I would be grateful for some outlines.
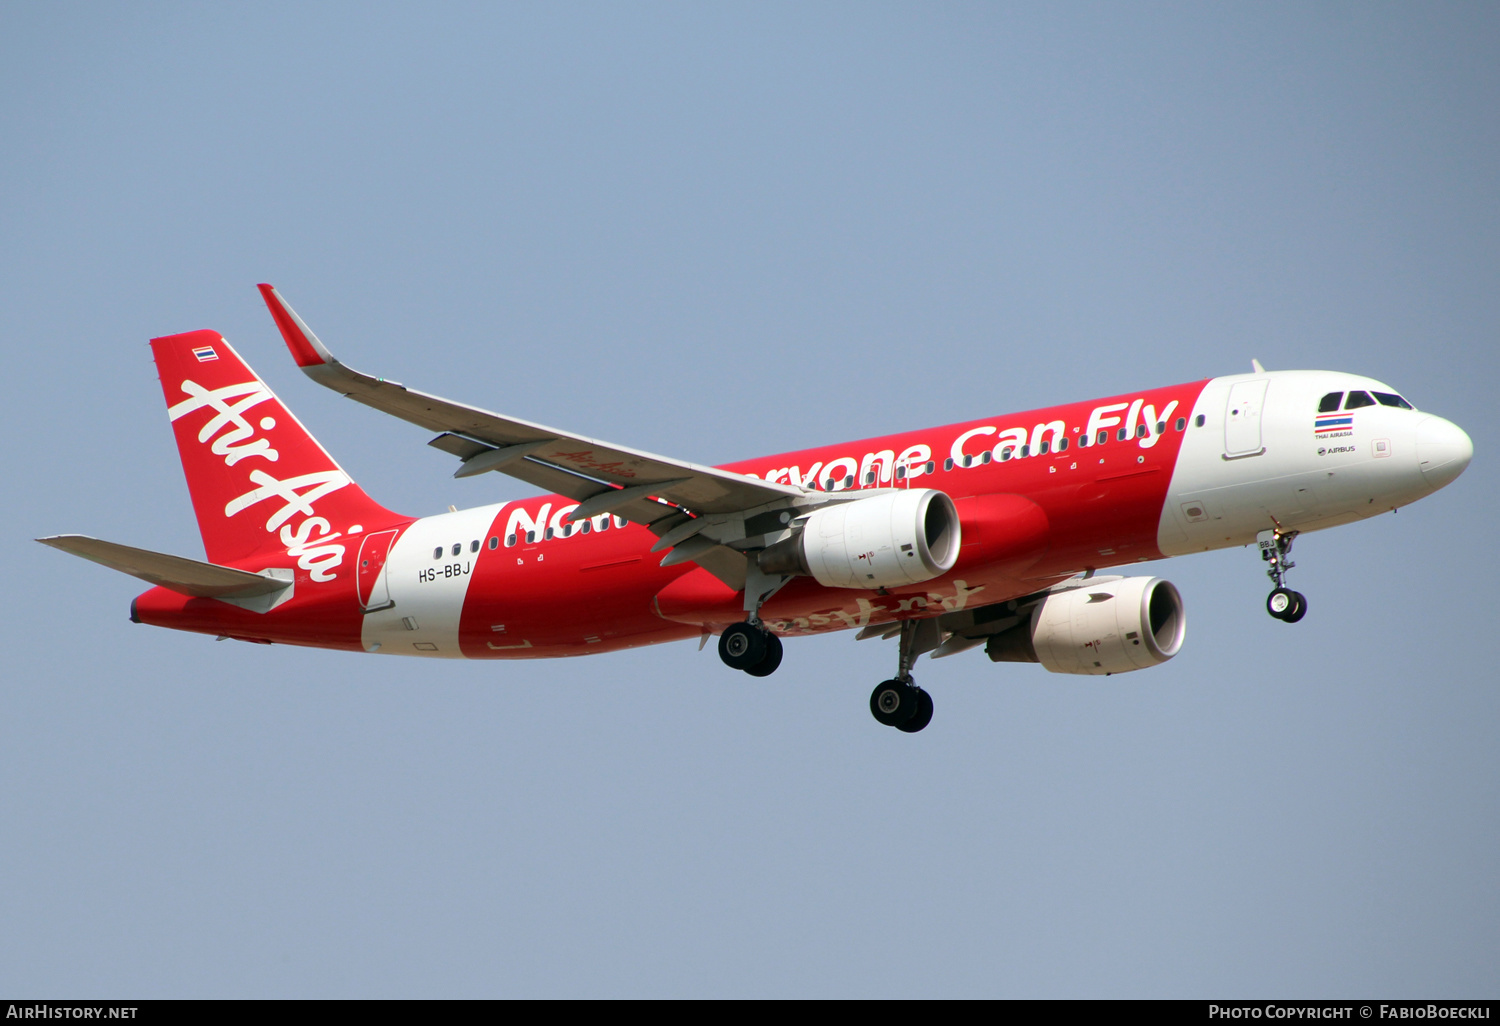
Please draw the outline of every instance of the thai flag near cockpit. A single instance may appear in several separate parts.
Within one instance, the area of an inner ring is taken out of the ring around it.
[[[1352,414],[1345,413],[1337,414],[1321,415],[1316,418],[1315,425],[1315,434],[1322,434],[1352,430]]]

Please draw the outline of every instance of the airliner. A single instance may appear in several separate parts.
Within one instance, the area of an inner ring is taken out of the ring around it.
[[[877,722],[913,734],[932,721],[933,699],[913,678],[913,663],[980,648],[995,662],[1033,662],[1056,674],[1107,675],[1158,666],[1181,651],[1187,621],[1180,591],[1162,578],[1098,571],[1228,546],[1256,546],[1272,584],[1266,611],[1287,624],[1304,618],[1309,601],[1286,584],[1296,537],[1395,510],[1452,483],[1472,459],[1472,440],[1450,420],[1417,409],[1393,387],[1365,376],[1331,371],[1254,371],[716,466],[698,465],[456,403],[342,364],[269,284],[260,291],[297,366],[318,385],[435,433],[429,444],[459,461],[454,477],[509,474],[549,494],[414,519],[383,508],[358,486],[219,333],[203,330],[153,339],[151,346],[207,557],[205,562],[69,533],[37,540],[151,583],[131,604],[131,621],[237,640],[434,658],[519,659],[581,655],[715,635],[723,664],[758,678],[776,671],[785,639],[844,630],[897,641],[897,671],[870,694]]]

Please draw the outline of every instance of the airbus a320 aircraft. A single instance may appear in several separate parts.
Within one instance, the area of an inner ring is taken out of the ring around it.
[[[723,663],[757,677],[776,671],[786,637],[856,629],[858,638],[899,638],[897,672],[871,693],[870,709],[880,723],[913,733],[929,725],[934,703],[910,672],[918,655],[946,656],[981,646],[994,662],[1036,662],[1056,674],[1113,674],[1162,664],[1181,649],[1186,628],[1182,598],[1172,583],[1150,576],[1096,576],[1095,569],[1256,542],[1274,585],[1266,604],[1271,616],[1294,624],[1306,614],[1307,599],[1285,586],[1293,541],[1300,533],[1349,523],[1409,504],[1454,481],[1472,458],[1472,440],[1454,423],[1416,409],[1394,389],[1364,376],[1322,371],[1264,372],[1237,375],[713,467],[696,465],[458,404],[355,371],[337,360],[271,286],[260,290],[296,362],[316,383],[439,434],[428,443],[461,460],[456,478],[500,471],[554,494],[421,518],[393,514],[365,494],[216,331],[199,331],[152,340],[153,352],[208,559],[207,563],[71,534],[38,540],[155,584],[131,603],[132,621],[246,641],[420,656],[511,659],[579,655],[715,634]]]

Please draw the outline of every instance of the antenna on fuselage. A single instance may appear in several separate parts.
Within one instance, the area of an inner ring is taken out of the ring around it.
[[[1265,369],[1261,364],[1259,360],[1252,358],[1251,362],[1254,373],[1265,373]]]

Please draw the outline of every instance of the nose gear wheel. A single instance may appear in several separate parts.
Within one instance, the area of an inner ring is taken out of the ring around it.
[[[1274,618],[1290,623],[1299,622],[1307,611],[1307,600],[1301,593],[1288,589],[1285,585],[1285,574],[1296,565],[1289,558],[1293,543],[1298,534],[1296,530],[1284,531],[1278,525],[1275,529],[1260,532],[1257,537],[1262,559],[1268,563],[1267,574],[1275,586],[1269,595],[1266,604],[1268,613]]]
[[[1271,592],[1267,600],[1267,610],[1272,617],[1288,622],[1295,623],[1304,617],[1308,603],[1302,593],[1279,587]]]

